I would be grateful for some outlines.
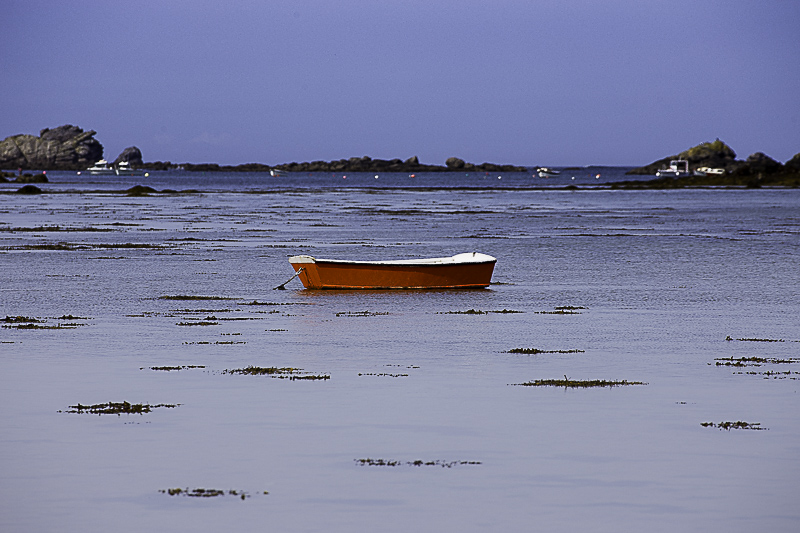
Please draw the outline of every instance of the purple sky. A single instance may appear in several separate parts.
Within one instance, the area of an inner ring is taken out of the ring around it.
[[[508,0],[410,0],[124,1],[5,0],[0,21],[0,138],[69,123],[95,131],[112,160],[127,146],[138,145],[147,161],[242,163],[280,163],[370,155],[373,159],[418,156],[422,162],[440,164],[451,155],[470,161],[535,165],[641,165],[719,137],[744,158],[759,150],[782,162],[800,151],[800,7],[798,0]]]

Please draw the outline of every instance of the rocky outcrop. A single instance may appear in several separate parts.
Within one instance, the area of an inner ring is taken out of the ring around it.
[[[112,165],[115,166],[122,162],[128,162],[132,167],[137,168],[141,167],[143,164],[142,154],[139,148],[135,146],[126,148],[113,162]]]
[[[705,142],[678,154],[663,158],[648,165],[630,170],[626,174],[643,175],[654,175],[659,169],[668,167],[671,160],[681,159],[689,161],[690,172],[700,167],[722,168],[730,172],[741,166],[741,162],[736,160],[736,153],[722,141],[717,139],[713,142]]]
[[[800,172],[800,153],[796,154],[789,160],[784,164],[785,169],[796,172]]]
[[[65,170],[83,170],[103,157],[103,146],[93,137],[97,133],[92,130],[84,132],[81,128],[71,125],[64,125],[53,129],[43,129],[38,137],[33,135],[23,134],[9,137],[0,142],[0,168],[10,169]]]
[[[757,152],[749,156],[746,161],[735,169],[733,173],[739,175],[773,174],[782,171],[784,165],[761,152]]]
[[[445,163],[447,167],[452,170],[462,170],[465,166],[465,161],[459,158],[455,157],[449,157]]]
[[[663,177],[645,181],[634,181],[616,182],[607,184],[612,188],[637,189],[672,189],[690,187],[735,187],[758,188],[766,186],[773,187],[787,187],[796,188],[800,187],[800,154],[796,155],[784,165],[761,152],[750,155],[745,161],[735,161],[735,164],[728,166],[729,170],[723,174],[715,175],[688,175],[675,178],[671,177]]]

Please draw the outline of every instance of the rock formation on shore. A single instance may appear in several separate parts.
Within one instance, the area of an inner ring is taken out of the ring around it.
[[[630,170],[626,174],[641,175],[655,175],[659,169],[666,168],[671,160],[683,159],[689,162],[690,172],[700,167],[721,168],[729,172],[734,170],[741,164],[736,159],[736,153],[722,141],[717,139],[713,142],[703,143],[678,154],[663,158],[648,165]]]
[[[737,160],[735,152],[718,139],[712,143],[703,143],[679,154],[656,161],[648,165],[630,170],[626,174],[653,175],[659,170],[667,167],[671,160],[681,159],[689,161],[690,175],[677,177],[663,177],[645,181],[618,182],[611,184],[612,188],[632,188],[637,189],[654,188],[658,189],[706,186],[735,186],[754,187],[769,186],[800,187],[800,154],[796,155],[784,165],[761,152],[754,153],[745,160]],[[724,173],[709,175],[693,175],[696,170],[702,167],[723,169]]]
[[[103,157],[103,146],[93,137],[97,133],[93,130],[84,132],[81,128],[70,125],[65,125],[52,129],[44,128],[38,136],[22,134],[9,137],[0,142],[0,168],[8,169],[41,170],[83,170]]]
[[[135,146],[132,146],[127,148],[113,161],[112,165],[117,166],[121,162],[128,162],[132,167],[136,168],[140,168],[143,164],[142,154],[139,148]]]
[[[691,174],[678,177],[662,177],[650,180],[625,181],[610,183],[611,188],[640,189],[669,189],[691,187],[739,187],[758,188],[764,186],[800,188],[800,153],[796,154],[784,165],[761,152],[750,155],[745,161],[736,160],[724,166],[719,164],[715,167],[707,163],[690,165],[690,169],[694,170],[699,166],[706,166],[727,169],[721,174]],[[640,168],[627,173],[639,173]],[[649,165],[643,169],[650,169],[653,165]],[[709,161],[720,159],[705,159]],[[681,155],[672,157],[677,159]],[[653,173],[660,167],[656,167]],[[686,154],[692,150],[682,153]]]

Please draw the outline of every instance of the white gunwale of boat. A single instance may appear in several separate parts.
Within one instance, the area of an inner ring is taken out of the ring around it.
[[[462,253],[449,257],[399,260],[375,261],[363,261],[328,259],[318,259],[307,255],[291,256],[288,261],[292,264],[331,263],[341,264],[372,265],[399,266],[445,266],[452,265],[496,262],[496,258],[488,255],[476,252],[470,253]]]

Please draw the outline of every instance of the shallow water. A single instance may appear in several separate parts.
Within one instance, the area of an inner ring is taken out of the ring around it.
[[[555,531],[796,530],[800,440],[800,327],[800,192],[793,190],[566,191],[534,188],[521,176],[464,186],[458,177],[429,177],[423,186],[409,185],[404,175],[374,187],[369,175],[348,176],[348,187],[291,175],[291,183],[265,184],[253,176],[160,174],[150,183],[155,189],[199,190],[193,194],[130,197],[117,193],[145,179],[86,179],[55,173],[43,196],[0,195],[0,317],[21,315],[61,329],[0,328],[0,457],[0,530],[9,531],[78,530],[84,531],[201,530],[355,531],[468,531],[532,529]],[[301,253],[333,258],[390,259],[449,255],[476,250],[499,258],[490,289],[474,291],[306,292],[296,279],[283,291],[271,290],[293,274],[286,257]],[[70,405],[121,402],[180,405],[140,415],[67,414]],[[528,387],[516,384],[566,376],[572,380],[628,380],[647,384],[601,388]],[[294,368],[330,379],[300,380],[222,373],[249,366]],[[236,490],[238,495],[197,498],[160,492],[172,488]],[[767,430],[720,430],[700,423],[755,422]],[[766,358],[743,367],[717,366],[717,358]],[[512,354],[512,348],[531,348],[560,353]],[[361,464],[361,459],[396,461],[396,466]],[[150,367],[203,366],[165,372]],[[563,305],[576,308],[572,314],[552,313]],[[217,299],[168,299],[164,296],[213,297]]]

